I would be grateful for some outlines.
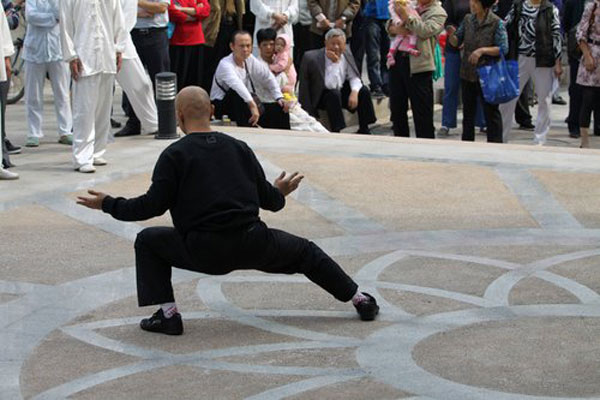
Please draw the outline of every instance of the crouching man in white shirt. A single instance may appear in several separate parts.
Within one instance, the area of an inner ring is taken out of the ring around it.
[[[215,108],[215,117],[219,119],[226,114],[239,126],[257,126],[276,129],[290,129],[290,123],[288,106],[283,100],[283,96],[277,81],[267,65],[255,58],[252,54],[252,38],[249,32],[239,31],[233,34],[230,42],[231,54],[220,61],[216,70],[212,85],[210,98]],[[263,102],[266,100],[261,98],[264,109],[262,113],[252,95],[258,93],[269,93],[269,98],[275,99],[275,102]]]
[[[65,61],[69,62],[73,81],[73,157],[75,170],[84,173],[96,172],[94,165],[106,165],[104,155],[110,130],[110,115],[113,86],[116,74],[120,69],[126,38],[120,0],[62,0],[60,4],[61,36],[63,55]]]

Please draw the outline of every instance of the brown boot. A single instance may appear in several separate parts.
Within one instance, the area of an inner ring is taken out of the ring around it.
[[[589,148],[589,128],[586,128],[580,127],[581,143],[580,148]]]

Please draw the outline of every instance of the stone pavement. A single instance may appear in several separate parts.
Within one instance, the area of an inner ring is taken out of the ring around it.
[[[376,322],[360,322],[350,304],[341,304],[301,276],[276,276],[247,271],[216,277],[174,270],[175,292],[187,329],[182,337],[169,337],[140,331],[138,321],[155,310],[136,306],[133,243],[137,231],[147,226],[171,224],[168,216],[138,223],[122,223],[73,203],[76,195],[91,187],[116,195],[133,196],[147,189],[154,161],[168,143],[145,136],[119,139],[107,149],[108,165],[91,176],[73,172],[68,148],[55,143],[53,110],[47,106],[47,137],[41,146],[14,157],[21,180],[0,183],[0,322],[0,399],[157,399],[513,399],[600,398],[600,151],[553,147],[415,140],[380,136],[328,135],[222,128],[254,147],[270,179],[282,169],[302,171],[307,177],[282,212],[261,214],[269,225],[311,238],[332,255],[365,290],[378,296],[382,312]],[[8,129],[15,142],[24,143],[22,104],[8,108]]]

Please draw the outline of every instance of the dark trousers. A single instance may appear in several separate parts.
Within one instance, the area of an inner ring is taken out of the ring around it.
[[[310,41],[311,41],[310,25],[302,25],[298,23],[293,26],[294,44],[293,53],[293,57],[294,65],[297,71],[300,71],[301,64],[302,58],[305,52],[311,49]]]
[[[213,103],[215,107],[215,118],[221,119],[223,115],[228,115],[231,120],[236,122],[237,126],[250,127],[249,121],[251,114],[247,104],[235,91],[230,89],[222,100],[214,100]],[[290,125],[289,114],[284,112],[281,106],[277,103],[263,103],[265,110],[258,121],[258,125],[265,128],[290,130]]]
[[[170,71],[169,44],[166,27],[158,29],[132,29],[131,34],[132,40],[142,63],[148,71],[153,87],[155,84],[155,76],[157,73]],[[122,106],[125,113],[128,117],[127,125],[135,127],[140,127],[140,122],[129,102],[126,95],[123,94]]]
[[[502,120],[498,105],[488,103],[483,100],[483,95],[479,81],[473,82],[461,80],[463,107],[463,126],[462,141],[474,141],[475,137],[475,117],[477,108],[478,100],[481,102],[487,124],[487,142],[502,143]]]
[[[313,33],[314,32],[309,32],[310,38],[308,45],[310,47],[306,50],[311,50],[324,48],[325,45],[324,40],[324,35],[321,35]]]
[[[257,222],[247,227],[234,231],[220,232],[191,232],[184,238],[172,227],[158,227],[146,228],[139,233],[135,242],[137,290],[139,306],[145,306],[173,302],[174,296],[171,281],[171,268],[174,267],[212,275],[223,275],[235,270],[257,270],[269,273],[286,274],[302,273],[309,279],[343,302],[349,301],[357,291],[358,286],[340,267],[337,263],[312,242],[285,232],[268,228],[263,222]]]
[[[376,117],[369,89],[363,85],[358,94],[358,107],[354,110],[349,110],[348,105],[348,99],[351,92],[351,88],[347,80],[341,90],[335,90],[325,89],[319,101],[318,108],[326,111],[329,118],[331,130],[333,132],[339,132],[346,127],[346,125],[343,113],[343,108],[353,112],[358,111],[359,127],[359,133],[369,133],[369,124],[376,122]]]
[[[170,46],[169,51],[169,55],[171,67],[171,71],[177,74],[177,85],[178,91],[187,86],[201,86],[203,82],[204,52],[204,45],[194,45],[190,46]]]
[[[596,105],[600,104],[600,87],[595,87],[581,86],[582,91],[582,95],[581,108],[579,120],[579,127],[584,128],[589,128],[591,121],[591,117],[592,111],[596,110],[599,107]],[[597,122],[596,115],[595,113],[594,118],[595,122]]]
[[[386,30],[386,24],[387,20],[364,17],[363,22],[365,26],[365,46],[367,58],[367,67],[371,90],[381,89],[387,86],[388,80],[388,70],[386,65],[387,55],[390,45],[390,41],[389,36]]]
[[[13,166],[10,160],[10,154],[9,156],[5,140],[6,139],[5,118],[7,102],[8,93],[10,88],[10,79],[0,83],[0,110],[2,118],[2,122],[0,127],[1,131],[2,160],[2,167],[7,168]]]
[[[205,46],[204,62],[203,87],[209,94],[211,90],[213,78],[220,60],[230,54],[231,52],[229,45],[231,36],[236,29],[236,26],[234,22],[223,22],[220,26],[217,38],[213,47]]]
[[[408,101],[410,100],[411,108],[413,116],[416,134],[417,138],[435,138],[433,120],[433,85],[432,72],[415,73],[411,75],[410,68],[410,57],[397,52],[395,65],[391,68],[389,73],[390,85],[390,102],[392,127],[395,136],[409,137],[408,110]]]
[[[522,92],[516,105],[515,112],[515,118],[516,122],[520,125],[530,125],[532,122],[532,118],[531,114],[529,110],[529,100],[532,94],[531,80],[530,79],[524,87]]]
[[[363,16],[362,9],[359,9],[352,22],[352,27],[351,31],[352,35],[348,41],[350,45],[350,49],[352,53],[359,71],[362,71],[363,61],[365,57],[366,45],[367,47],[366,38],[366,30],[365,17]]]
[[[569,61],[570,72],[569,95],[569,115],[567,119],[569,133],[574,134],[579,134],[579,130],[580,114],[582,110],[582,103],[583,87],[576,83],[580,60],[570,58]],[[594,128],[593,130],[595,135],[600,135],[600,102],[594,103],[593,113],[594,119]]]

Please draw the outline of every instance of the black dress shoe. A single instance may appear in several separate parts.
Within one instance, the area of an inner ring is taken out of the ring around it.
[[[129,136],[140,135],[141,131],[141,129],[142,128],[133,126],[126,124],[121,130],[117,131],[114,135],[116,137],[122,137]]]
[[[117,121],[112,118],[110,119],[111,127],[115,129],[117,128],[121,128],[122,124],[121,123]]]
[[[535,130],[535,126],[530,122],[525,123],[521,124],[520,124],[518,129],[520,130],[531,131]]]
[[[143,319],[140,323],[141,329],[152,332],[161,333],[169,335],[181,335],[183,332],[183,327],[181,315],[178,313],[174,314],[171,318],[166,318],[161,308],[149,318]]]
[[[552,104],[559,105],[566,105],[567,103],[567,101],[563,99],[560,95],[554,95],[552,99]]]
[[[379,311],[379,306],[378,306],[375,298],[368,293],[363,292],[361,293],[368,298],[355,305],[355,307],[359,315],[361,320],[365,321],[369,321],[374,320],[377,315]]]
[[[574,138],[575,139],[580,138],[580,133],[578,132],[570,132],[569,135],[570,138]]]

